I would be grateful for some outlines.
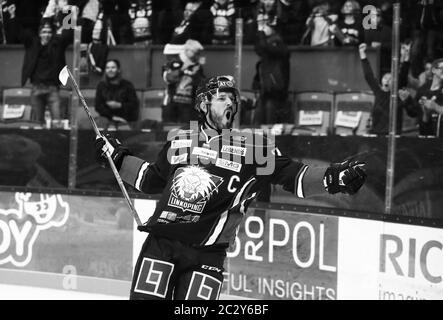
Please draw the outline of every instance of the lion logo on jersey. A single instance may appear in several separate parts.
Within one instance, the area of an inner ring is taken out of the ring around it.
[[[171,188],[171,195],[168,204],[171,206],[182,209],[183,212],[187,210],[196,213],[201,213],[206,203],[214,192],[218,192],[218,186],[222,183],[223,179],[220,177],[212,175],[202,168],[195,166],[190,166],[186,167],[176,169]]]

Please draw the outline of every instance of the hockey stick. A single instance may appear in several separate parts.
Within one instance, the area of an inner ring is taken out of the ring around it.
[[[106,139],[100,132],[93,117],[79,88],[77,83],[74,78],[71,72],[66,65],[59,74],[59,79],[62,84],[66,86],[68,79],[71,79],[72,83],[84,109],[86,112],[96,134],[98,136]],[[113,173],[123,194],[123,195],[138,226],[142,225],[141,221],[130,199],[126,189],[115,165],[112,159],[110,154],[106,152],[106,156]]]

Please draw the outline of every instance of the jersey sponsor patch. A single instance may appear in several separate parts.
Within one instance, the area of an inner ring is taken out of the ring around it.
[[[191,147],[192,143],[192,140],[186,139],[180,139],[178,140],[173,140],[171,143],[171,149],[175,149]]]
[[[176,156],[172,156],[171,158],[171,162],[170,162],[172,165],[180,163],[185,162],[187,161],[188,153],[183,153],[185,154],[181,154]]]
[[[194,130],[185,130],[181,129],[179,130],[178,130],[177,134],[188,134],[193,133]]]
[[[245,156],[246,154],[246,148],[237,146],[223,145],[221,151],[223,153],[227,153],[235,155]]]
[[[192,154],[195,155],[208,159],[216,159],[218,154],[218,152],[214,150],[210,150],[205,148],[198,147],[194,147]]]
[[[200,217],[199,215],[194,215],[190,214],[184,215],[180,215],[176,213],[168,211],[162,211],[161,215],[157,221],[161,223],[167,223],[174,222],[187,223],[191,222],[194,223],[199,221]]]
[[[169,206],[181,209],[183,212],[187,211],[199,214],[203,212],[205,206],[214,192],[218,192],[218,188],[223,181],[223,178],[208,173],[205,169],[195,166],[188,166],[186,167],[179,168],[175,171],[171,188],[171,194],[168,203]]]
[[[232,161],[220,158],[218,158],[215,165],[218,167],[236,172],[240,172],[242,165],[242,164]]]

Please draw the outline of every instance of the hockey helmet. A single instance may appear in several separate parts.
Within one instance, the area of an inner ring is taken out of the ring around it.
[[[227,75],[224,75],[211,78],[204,83],[198,87],[196,94],[196,107],[197,111],[202,112],[201,107],[200,109],[201,102],[206,102],[210,101],[212,96],[216,95],[220,92],[231,92],[234,96],[234,110],[233,108],[234,116],[237,112],[240,101],[240,95],[235,83],[233,76]]]

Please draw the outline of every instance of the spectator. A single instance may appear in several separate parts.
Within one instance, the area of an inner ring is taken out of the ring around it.
[[[33,120],[37,121],[44,124],[44,114],[47,105],[53,120],[61,120],[60,107],[59,84],[58,75],[61,69],[66,65],[65,58],[65,51],[67,47],[72,41],[72,33],[68,30],[61,35],[54,35],[53,25],[47,21],[43,21],[39,29],[39,37],[33,36],[31,30],[20,30],[20,37],[25,46],[25,55],[22,70],[22,86],[24,86],[29,78],[32,84],[31,101],[33,112]]]
[[[163,78],[167,86],[165,97],[163,104],[163,115],[162,113],[163,122],[184,123],[188,122],[192,120],[197,120],[198,115],[194,108],[196,88],[204,78],[202,59],[200,57],[204,48],[198,41],[190,39],[184,45],[183,51],[176,56],[171,57],[167,63],[163,67]]]
[[[419,74],[418,78],[414,78],[410,72],[409,71],[408,78],[408,83],[410,87],[416,90],[422,86],[426,83],[432,81],[433,77],[432,68],[432,61],[426,60],[425,59],[424,66],[424,70],[423,72]]]
[[[117,128],[127,125],[132,129],[134,129],[139,116],[139,103],[134,86],[131,82],[122,78],[121,66],[119,61],[115,59],[111,59],[106,62],[105,69],[105,79],[97,85],[95,103],[95,107],[100,116],[97,120],[97,125],[106,129],[113,124]]]
[[[253,89],[259,92],[259,103],[256,112],[255,124],[264,124],[285,123],[291,120],[291,111],[288,105],[287,100],[289,81],[289,71],[290,67],[289,56],[289,51],[278,32],[270,25],[265,25],[262,31],[258,32],[255,46],[255,50],[260,59],[256,66],[257,73],[254,78]]]
[[[131,28],[131,21],[129,15],[130,4],[129,0],[102,0],[100,3],[99,13],[93,29],[93,39],[97,42],[109,45],[122,44],[129,44],[133,43],[133,36]]]
[[[287,24],[288,18],[285,12],[290,8],[287,2],[283,0],[258,0],[256,8],[249,13],[253,15],[251,20],[245,26],[245,33],[246,43],[254,43],[256,34],[258,31],[262,31],[265,25],[269,25],[279,29],[281,34],[281,30],[283,30],[283,26]]]
[[[153,36],[153,26],[155,26],[152,3],[152,0],[132,0],[130,9],[129,14],[131,21],[131,26],[133,35],[134,43],[148,43],[152,40]]]
[[[423,60],[435,60],[438,56],[437,52],[441,54],[442,50],[443,38],[442,34],[443,28],[443,7],[439,0],[424,0],[422,1],[416,2],[414,10],[415,15],[412,18],[410,22],[414,27],[412,36],[411,57],[411,69],[413,77],[417,77],[422,70]]]
[[[330,30],[332,26],[338,18],[338,15],[331,13],[329,4],[327,1],[323,1],[313,8],[311,13],[306,22],[307,28],[301,40],[301,44],[308,44],[312,46],[324,46],[331,45],[332,39],[332,34]]]
[[[235,0],[235,6],[236,10],[239,14],[239,16],[243,18],[243,42],[246,44],[252,44],[254,43],[257,26],[256,20],[259,0],[245,0],[241,1],[239,0]]]
[[[264,26],[267,25],[274,27],[278,26],[281,22],[282,12],[281,3],[277,0],[260,0],[258,8],[257,19],[257,25],[258,31],[263,30]]]
[[[350,46],[357,46],[364,41],[364,31],[362,27],[362,22],[360,18],[361,9],[359,3],[355,0],[347,0],[343,5],[341,9],[341,15],[335,24],[332,27],[330,31],[334,33],[336,42],[337,45]]]
[[[364,30],[364,35],[365,43],[369,46],[375,48],[380,47],[380,69],[382,74],[389,72],[391,68],[391,57],[392,35],[392,30],[390,26],[384,23],[380,8],[377,7],[375,21],[376,19],[376,25],[374,29],[369,28]]]
[[[88,0],[84,6],[79,5],[80,11],[80,15],[79,24],[82,28],[81,43],[92,43],[92,34],[93,28],[97,19],[99,11],[99,0]]]
[[[374,105],[371,116],[372,120],[372,127],[370,131],[371,134],[385,135],[389,133],[390,102],[392,86],[392,74],[388,73],[384,74],[381,81],[381,85],[379,85],[374,75],[369,62],[366,56],[366,51],[367,45],[363,43],[359,47],[359,53],[361,60],[364,76],[375,97]],[[403,88],[399,90],[398,108],[397,113],[396,133],[400,134],[402,129],[403,115],[403,109],[405,109],[409,116],[414,116],[414,113],[408,107],[409,105],[407,99],[409,95],[408,91]],[[407,74],[407,70],[404,65],[402,65],[399,76],[399,82],[406,82],[400,78],[405,78]]]
[[[158,16],[158,22],[156,26],[157,31],[154,35],[154,42],[162,44],[166,44],[171,40],[173,32],[174,32],[175,26],[179,25],[182,20],[183,16],[183,10],[182,5],[180,0],[164,0],[160,2],[154,2],[154,5],[157,5],[159,13]]]
[[[408,98],[407,102],[418,122],[419,126],[419,134],[425,136],[440,134],[440,111],[443,104],[442,84],[443,76],[443,59],[437,59],[432,64],[432,72],[433,76],[432,81],[428,81],[418,89],[415,98],[416,99]]]
[[[214,2],[210,9],[212,14],[213,27],[212,44],[234,44],[235,27],[235,23],[234,19],[235,15],[235,10],[233,0],[214,0]]]
[[[17,28],[15,28],[15,24],[17,20],[16,17],[16,6],[13,2],[5,1],[0,3],[0,9],[3,14],[3,19],[0,23],[0,26],[2,26],[2,30],[0,30],[0,44],[16,44],[20,43],[19,36]]]
[[[51,18],[55,24],[58,30],[57,33],[61,33],[63,26],[63,20],[71,10],[71,6],[76,6],[78,9],[78,23],[82,28],[81,43],[90,43],[92,40],[92,33],[94,25],[97,19],[99,8],[99,4],[98,0],[49,0],[48,4],[43,15],[44,19]]]
[[[282,36],[285,43],[289,45],[297,45],[299,44],[305,28],[305,22],[309,15],[310,10],[306,1],[304,0],[298,0],[286,1],[288,0],[281,2],[287,4],[284,11],[287,12],[287,20],[282,26]]]
[[[204,6],[203,1],[197,1],[193,0],[187,3],[183,12],[183,17],[179,25],[175,27],[170,43],[177,44],[184,44],[188,39],[192,39],[204,44],[210,44],[213,32],[212,29],[212,16],[210,10]]]

